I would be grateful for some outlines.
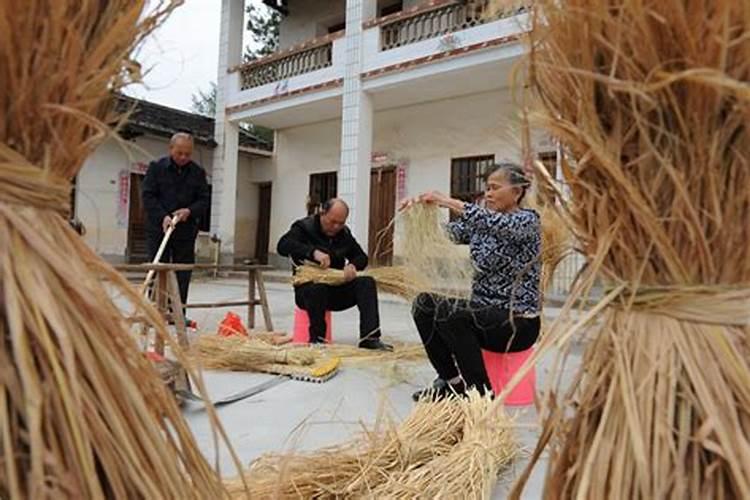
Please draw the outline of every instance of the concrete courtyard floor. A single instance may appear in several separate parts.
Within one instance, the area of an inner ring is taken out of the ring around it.
[[[288,380],[248,399],[219,408],[218,415],[242,464],[246,465],[264,453],[309,450],[346,441],[366,427],[371,427],[383,410],[397,421],[408,414],[413,405],[411,395],[414,390],[430,383],[435,375],[426,360],[422,363],[404,363],[398,371],[389,370],[387,374],[376,366],[361,368],[344,367],[333,379],[321,384]],[[532,407],[507,410],[518,418],[517,436],[527,452],[499,477],[492,498],[504,499],[514,478],[522,472],[539,433],[536,410]],[[418,342],[418,335],[411,319],[409,305],[395,297],[383,296],[380,300],[380,313],[384,338],[412,342]],[[191,302],[202,302],[244,299],[247,292],[246,280],[226,278],[215,280],[193,279],[190,295]],[[271,379],[273,375],[254,373],[206,371],[204,376],[211,399],[216,400]],[[283,283],[266,283],[275,331],[289,332],[292,326],[294,302],[291,286]],[[204,454],[213,463],[216,456],[215,443],[207,415],[201,404],[186,403],[184,413]],[[355,345],[358,338],[358,311],[354,310],[333,314],[333,342]],[[246,308],[190,309],[187,316],[197,321],[201,334],[215,334],[218,323],[229,309],[246,319]],[[545,459],[535,469],[523,495],[527,499],[541,498]],[[219,446],[218,453],[222,474],[231,477],[235,472],[227,448]],[[537,387],[544,387],[551,359],[544,359],[537,367]],[[568,364],[573,371],[580,363],[580,349],[574,349]],[[546,308],[544,317],[551,319],[559,312],[556,308]],[[258,307],[256,325],[263,325],[262,316]]]

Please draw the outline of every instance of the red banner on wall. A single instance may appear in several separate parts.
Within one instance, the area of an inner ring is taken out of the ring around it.
[[[404,163],[400,163],[397,167],[397,178],[396,182],[397,186],[397,203],[404,199],[407,195],[406,182],[406,166]]]
[[[128,226],[129,205],[130,189],[130,172],[126,170],[122,170],[119,172],[118,187],[118,198],[117,221],[118,228],[127,228]]]

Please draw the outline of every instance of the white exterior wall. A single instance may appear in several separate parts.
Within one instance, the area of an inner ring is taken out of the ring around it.
[[[280,48],[282,50],[294,45],[298,44],[328,33],[327,27],[344,22],[346,0],[289,0],[289,7],[290,15],[283,17],[279,28]]]
[[[131,142],[125,141],[108,140],[98,147],[85,162],[77,177],[76,194],[76,216],[84,225],[86,229],[85,240],[95,252],[114,261],[120,261],[124,259],[127,247],[129,199],[123,208],[125,219],[119,213],[120,173],[137,171],[136,164],[140,162],[147,164],[152,161],[168,154],[168,139],[140,137]],[[193,160],[205,169],[211,183],[212,152],[210,148],[196,144],[194,151]]]
[[[305,126],[276,131],[276,152],[275,163],[272,168],[273,172],[272,207],[269,254],[276,255],[276,245],[280,237],[287,231],[294,220],[306,216],[306,203],[309,192],[309,175],[313,173],[337,171],[339,166],[341,127],[339,120],[334,120]]]
[[[418,105],[376,113],[373,151],[377,153],[387,153],[394,157],[408,160],[406,185],[407,197],[428,190],[439,190],[449,194],[450,186],[450,167],[452,158],[493,154],[496,160],[520,160],[520,140],[512,130],[517,121],[513,105],[507,92],[496,91]]]

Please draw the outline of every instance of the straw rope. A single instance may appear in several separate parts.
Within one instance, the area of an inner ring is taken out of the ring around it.
[[[0,203],[26,207],[31,207],[41,210],[55,212],[66,218],[70,211],[70,185],[68,181],[54,174],[34,166],[21,155],[10,149],[6,144],[0,143]]]
[[[716,286],[688,286],[656,287],[652,286],[628,287],[623,288],[619,296],[615,297],[611,306],[623,310],[630,310],[668,317],[682,321],[730,326],[750,326],[750,287],[732,286]]]

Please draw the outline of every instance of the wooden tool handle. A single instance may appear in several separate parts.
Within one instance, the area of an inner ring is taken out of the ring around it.
[[[165,233],[159,248],[151,264],[155,264],[159,263],[170,237],[179,221],[178,216],[173,216],[170,222],[170,225]],[[148,286],[153,278],[155,272],[153,269],[148,271],[147,275],[142,285],[141,290],[142,294],[146,292]]]

